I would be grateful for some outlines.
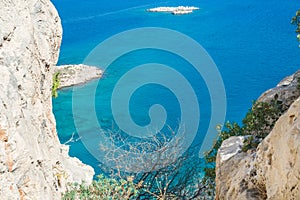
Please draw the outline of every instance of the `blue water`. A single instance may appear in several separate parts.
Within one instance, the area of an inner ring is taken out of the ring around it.
[[[274,86],[284,77],[296,71],[300,65],[300,50],[294,33],[295,27],[289,24],[291,19],[298,7],[298,2],[294,0],[289,1],[269,0],[264,1],[252,0],[239,0],[217,1],[201,0],[182,1],[176,0],[169,1],[129,0],[125,1],[117,0],[113,1],[103,0],[99,1],[95,0],[52,0],[59,12],[64,30],[63,39],[59,60],[59,64],[81,63],[91,50],[99,43],[113,35],[133,28],[148,27],[162,27],[179,31],[193,38],[205,48],[214,60],[222,76],[225,86],[227,98],[227,108],[226,119],[240,122],[250,106],[252,101],[258,97],[262,92]],[[153,52],[149,50],[142,52],[135,52],[117,60],[103,78],[103,84],[107,87],[97,90],[96,103],[97,116],[105,128],[110,128],[112,117],[109,105],[113,86],[124,73],[136,65],[156,61],[173,67],[188,78],[197,92],[201,109],[201,118],[198,141],[201,141],[201,133],[207,129],[210,116],[210,101],[207,89],[201,77],[197,76],[185,61],[166,52],[160,51]],[[150,106],[156,103],[162,104],[168,112],[168,124],[175,127],[178,122],[180,112],[177,100],[168,89],[154,85],[141,87],[133,96],[134,102],[130,104],[133,120],[138,124],[143,126],[149,123],[148,110]],[[59,97],[53,100],[53,107],[60,139],[63,144],[76,130],[73,120],[72,107],[72,88],[59,91]],[[144,9],[166,5],[174,6],[181,5],[192,5],[202,8],[190,15],[178,16],[160,13],[147,13]],[[71,143],[70,154],[79,158],[84,162],[93,166],[98,174],[100,173],[99,162],[89,154],[80,141]],[[96,84],[94,81],[81,88],[83,93],[89,89],[89,85]],[[83,120],[82,125],[89,129],[89,123]]]

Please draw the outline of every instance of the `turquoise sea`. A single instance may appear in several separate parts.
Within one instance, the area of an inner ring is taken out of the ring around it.
[[[58,64],[80,64],[92,49],[102,41],[120,32],[135,28],[148,27],[159,27],[172,29],[188,35],[202,45],[214,60],[222,76],[226,90],[227,104],[226,120],[240,122],[244,116],[251,104],[262,92],[274,86],[283,78],[299,69],[300,63],[300,51],[296,38],[295,27],[289,24],[299,5],[296,0],[285,1],[273,0],[260,1],[256,0],[234,0],[220,1],[199,0],[181,1],[177,0],[169,1],[129,0],[125,1],[117,0],[87,0],[83,1],[75,0],[52,0],[58,11],[62,20],[63,30],[63,40]],[[110,69],[104,73],[103,86],[97,91],[95,99],[98,118],[104,128],[111,128],[113,119],[110,107],[110,99],[113,87],[120,77],[127,71],[138,65],[155,61],[161,63],[172,66],[188,79],[197,93],[201,112],[200,126],[196,140],[202,142],[202,137],[208,126],[210,115],[210,97],[204,81],[191,70],[188,63],[184,60],[164,51],[149,50],[138,51],[117,60]],[[177,100],[168,89],[155,85],[142,87],[134,93],[130,109],[132,118],[136,123],[142,126],[149,123],[148,111],[150,106],[157,103],[162,104],[168,113],[167,123],[175,128],[180,116],[180,109]],[[59,137],[62,143],[66,142],[73,133],[77,133],[74,123],[72,111],[72,88],[59,91],[59,97],[53,100],[53,106]],[[177,6],[180,5],[188,5],[202,8],[189,15],[178,16],[162,13],[146,13],[145,9],[160,6]],[[84,162],[94,167],[96,172],[100,174],[99,163],[85,148],[80,141],[70,143],[70,154],[79,158]],[[82,116],[82,125],[86,131],[91,131],[90,123]],[[96,84],[94,81],[81,88],[83,94],[88,91],[91,84]],[[85,114],[89,115],[88,109]]]

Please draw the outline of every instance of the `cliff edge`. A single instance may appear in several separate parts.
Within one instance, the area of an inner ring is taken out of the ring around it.
[[[234,199],[245,200],[281,200],[285,199],[292,200],[296,200],[300,199],[300,103],[298,83],[299,71],[283,80],[277,87],[270,90],[265,93],[260,97],[259,101],[267,101],[271,99],[276,95],[279,100],[289,108],[277,121],[274,127],[268,136],[260,143],[256,149],[249,150],[242,153],[241,148],[244,142],[243,137],[232,137],[224,141],[218,152],[216,166],[216,200]]]
[[[67,182],[78,182],[85,181],[90,184],[94,172],[92,168],[82,163],[77,159],[68,156],[68,147],[60,144],[56,131],[55,119],[52,113],[52,105],[51,92],[53,68],[57,61],[58,57],[62,34],[60,19],[55,9],[49,0],[30,0],[26,1],[11,0],[7,1],[0,1],[0,78],[0,111],[0,193],[1,199],[61,199],[61,192],[65,191]]]

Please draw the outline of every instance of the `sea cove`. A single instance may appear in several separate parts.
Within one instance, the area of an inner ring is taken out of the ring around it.
[[[85,7],[77,0],[72,9],[80,8],[82,12],[67,11],[64,6],[68,3],[64,1],[53,1],[61,14],[64,31],[63,42],[59,64],[81,63],[92,48],[105,39],[119,32],[134,28],[149,26],[156,26],[168,28],[183,32],[198,41],[209,53],[216,63],[223,77],[227,93],[227,119],[239,121],[250,106],[252,101],[257,98],[265,90],[277,84],[284,74],[289,75],[297,69],[299,63],[294,59],[289,59],[291,54],[296,57],[298,48],[295,44],[294,31],[293,27],[289,24],[290,18],[294,13],[294,6],[293,2],[281,4],[275,0],[271,3],[250,1],[244,2],[237,1],[223,3],[204,1],[190,3],[202,9],[187,16],[155,15],[145,12],[145,9],[161,6],[170,6],[163,2],[150,5],[142,2],[130,2],[131,8],[124,3],[117,5],[115,3],[101,4],[101,9],[96,2],[91,1]],[[107,90],[101,90],[96,98],[96,107],[99,111],[100,118],[105,122],[104,127],[111,127],[111,118],[109,105],[110,89],[122,74],[136,65],[154,60],[171,65],[186,74],[199,92],[201,91],[200,103],[202,116],[199,134],[207,129],[209,116],[209,96],[203,82],[199,81],[199,77],[195,76],[192,69],[186,63],[171,55],[163,52],[154,52],[149,50],[143,53],[139,52],[128,56],[114,64],[112,68],[105,72],[103,82]],[[60,92],[59,97],[53,101],[54,105],[54,111],[57,121],[59,135],[62,142],[67,141],[76,130],[72,121],[72,102],[71,89]],[[132,114],[137,123],[146,124],[148,115],[147,106],[152,103],[151,96],[160,98],[163,94],[168,94],[163,89],[155,90],[149,86],[152,93],[137,94],[135,101],[135,107]],[[81,157],[84,161],[93,166],[99,172],[97,161],[92,158],[81,143],[71,143],[71,154]],[[171,112],[169,116],[174,116],[170,123],[176,125],[179,114],[176,110],[176,101],[170,101],[167,106]],[[150,100],[147,104],[143,104],[146,99]],[[160,102],[157,98],[154,102]]]
[[[204,47],[216,64],[225,84],[227,103],[226,121],[236,121],[240,123],[254,100],[258,98],[264,91],[275,86],[282,78],[295,72],[300,64],[297,59],[289,59],[300,54],[294,32],[294,27],[289,23],[295,12],[293,2],[283,4],[278,1],[266,2],[249,1],[215,2],[205,1],[201,2],[191,1],[189,6],[193,6],[201,8],[195,12],[185,15],[175,15],[159,13],[144,12],[148,9],[159,7],[175,7],[183,4],[179,2],[173,2],[169,4],[163,2],[150,4],[141,2],[130,1],[131,7],[124,3],[117,4],[108,4],[99,8],[95,1],[92,7],[82,7],[80,2],[76,2],[83,10],[74,16],[76,12],[64,10],[64,3],[54,1],[58,8],[62,10],[61,14],[64,31],[64,37],[60,55],[59,64],[83,63],[86,57],[97,45],[116,34],[132,29],[144,27],[160,27],[178,31],[192,38]],[[137,66],[147,63],[158,63],[167,65],[184,75],[196,92],[200,109],[200,119],[198,132],[193,144],[201,143],[208,129],[211,116],[211,103],[210,94],[203,79],[187,61],[171,53],[153,49],[145,49],[138,51],[131,52],[117,59],[105,70],[101,81],[94,81],[79,89],[83,96],[89,96],[89,92],[98,85],[95,100],[82,100],[82,106],[87,102],[94,101],[97,118],[101,127],[105,130],[119,130],[114,119],[111,104],[114,89],[121,77]],[[165,108],[168,117],[166,123],[176,130],[181,113],[178,101],[172,92],[166,88],[150,84],[142,87],[135,91],[129,102],[130,114],[134,123],[141,127],[150,124],[149,110],[152,105],[159,104]],[[64,142],[69,140],[74,132],[76,139],[82,137],[78,133],[78,122],[74,123],[74,118],[72,88],[59,92],[59,97],[53,100],[53,104],[60,140]],[[70,144],[70,155],[79,157],[82,161],[92,166],[97,174],[102,173],[101,164],[86,148],[85,144],[78,140]],[[79,124],[82,131],[88,134],[99,133],[90,120],[91,108],[82,111],[77,117],[80,116]],[[153,71],[147,75],[160,76],[158,72]],[[101,62],[101,55],[97,66],[104,66]],[[101,141],[87,141],[96,145]],[[177,81],[173,82],[180,88],[181,84]],[[125,90],[129,89],[130,84],[125,84]],[[96,63],[84,63],[92,66]],[[145,73],[139,77],[147,77]],[[132,84],[137,80],[133,79]]]
[[[192,0],[188,2],[179,1],[119,0],[88,0],[84,1],[72,0],[10,0],[0,2],[0,172],[1,200],[21,199],[86,200],[110,199],[123,200],[147,199],[152,200],[236,199],[241,200],[259,199],[270,200],[299,199],[300,195],[300,78],[299,62],[300,50],[300,10],[298,1],[281,1],[233,0],[225,1]]]

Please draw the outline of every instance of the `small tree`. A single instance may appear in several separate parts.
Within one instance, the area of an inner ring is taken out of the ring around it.
[[[293,17],[291,22],[292,24],[297,26],[296,30],[297,36],[298,41],[300,42],[300,10],[299,10],[295,13],[297,14]]]
[[[218,129],[219,133],[217,138],[211,149],[207,152],[205,154],[204,158],[206,162],[206,167],[204,168],[205,174],[203,181],[210,186],[211,189],[214,189],[215,185],[215,180],[216,176],[215,171],[215,165],[217,153],[222,144],[222,142],[232,136],[241,136],[252,135],[249,137],[245,138],[244,146],[241,151],[246,151],[257,147],[260,141],[264,138],[270,133],[276,122],[279,118],[288,108],[282,105],[282,102],[278,101],[278,98],[275,94],[275,98],[269,103],[265,102],[254,102],[251,109],[250,108],[248,112],[245,117],[242,121],[242,127],[236,123],[227,122],[223,130],[220,128]]]
[[[68,186],[68,190],[63,196],[62,200],[94,200],[98,199],[105,200],[136,199],[138,191],[135,185],[130,178],[126,179],[116,179],[108,178],[103,175],[99,175],[97,181],[93,181],[91,185],[87,186],[84,183],[80,185],[76,183]]]
[[[278,98],[275,94],[275,98],[269,103],[265,102],[258,102],[254,103],[252,107],[246,115],[244,119],[243,120],[243,126],[242,135],[253,135],[259,138],[265,138],[270,132],[273,128],[275,124],[275,123],[287,108],[282,107],[282,102],[281,102],[276,99]]]
[[[111,177],[118,177],[123,179],[129,176],[134,177],[134,181],[139,191],[136,199],[156,199],[160,200],[175,199],[185,200],[194,199],[212,199],[212,196],[208,197],[204,191],[209,187],[201,182],[202,173],[201,160],[192,148],[176,159],[175,154],[179,153],[182,146],[183,138],[177,138],[173,146],[167,146],[171,138],[175,136],[175,131],[170,130],[170,134],[157,134],[150,140],[140,141],[137,143],[128,141],[120,132],[110,132],[109,135],[110,140],[115,141],[120,145],[114,148],[110,146],[101,145],[101,150],[107,152],[107,160],[113,160],[116,165],[114,169],[109,169],[101,168],[105,170],[110,170]],[[134,166],[137,165],[146,165],[151,164],[152,169],[148,171],[142,171],[133,173],[129,173],[128,165],[121,157],[126,157],[130,155],[130,153],[137,153],[141,155],[140,160],[130,167],[138,169],[141,166]],[[126,155],[122,154],[122,155],[117,154],[118,148],[123,148],[127,150],[128,154]],[[156,152],[155,157],[148,158],[147,155],[148,151]],[[163,153],[171,149],[172,150],[169,157],[164,157]]]

